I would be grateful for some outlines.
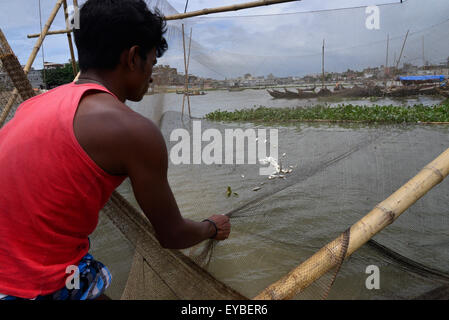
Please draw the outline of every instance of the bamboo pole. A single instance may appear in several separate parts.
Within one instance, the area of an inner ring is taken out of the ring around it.
[[[76,76],[77,74],[77,69],[76,62],[73,45],[71,33],[67,33],[67,35],[69,47],[71,58],[72,67],[73,71],[73,75]],[[65,19],[67,28],[69,27],[68,24],[69,23],[68,20],[69,18],[67,10],[68,8],[67,4],[67,0],[63,0],[64,14]]]
[[[387,34],[387,41],[386,54],[386,58],[385,69],[384,71],[385,75],[389,74],[388,68],[388,64],[389,50],[389,34]]]
[[[325,39],[323,39],[322,52],[322,88],[326,87],[325,86],[325,80],[324,63],[324,57],[325,43]]]
[[[65,34],[70,33],[73,31],[69,29],[64,29],[66,30],[60,30],[50,31],[46,34],[49,35]],[[27,38],[36,38],[40,36],[40,33],[33,33],[35,34],[31,34],[27,35]]]
[[[200,10],[187,13],[177,14],[165,17],[165,20],[176,20],[188,18],[197,16],[206,15],[214,13],[219,13],[233,11],[250,8],[263,6],[283,3],[297,1],[302,1],[300,0],[263,0],[259,1],[255,1],[246,3],[239,4],[208,9],[208,8]]]
[[[44,28],[38,39],[24,68],[25,75],[27,75],[33,63],[42,44],[44,39],[47,34],[49,29],[55,18],[62,4],[63,0],[58,0],[55,5],[51,13],[49,18],[44,26]],[[11,96],[8,102],[4,108],[0,117],[0,127],[4,122],[17,98],[19,92],[16,87],[13,91]]]
[[[275,299],[289,299],[299,293],[316,280],[332,268],[339,264],[338,253],[344,251],[345,239],[347,246],[346,253],[343,258],[348,257],[376,234],[393,222],[407,209],[436,185],[444,180],[449,173],[449,149],[448,149],[426,166],[415,176],[384,201],[378,204],[373,210],[360,220],[353,225],[344,233],[328,244],[307,260],[281,279],[268,287],[255,297],[254,300]]]
[[[188,80],[188,73],[190,61],[191,44],[192,32],[192,27],[190,31],[189,44],[188,54],[187,63],[187,82]],[[190,100],[190,96],[187,96],[188,108],[189,114],[190,119],[191,117],[191,113]]]
[[[183,52],[185,71],[185,76],[184,89],[182,107],[182,112],[181,116],[183,119],[185,100],[188,89],[188,76],[186,58],[185,37],[184,24],[182,24],[182,28],[183,46]]]
[[[183,13],[167,16],[166,15],[165,20],[178,20],[197,16],[206,15],[214,13],[219,13],[233,11],[238,11],[238,10],[251,8],[270,5],[283,3],[290,2],[303,1],[301,0],[264,0],[260,1],[257,1],[235,5],[219,7],[215,8],[208,9],[204,9],[187,13]],[[47,35],[52,35],[63,34],[72,32],[72,30],[67,29],[65,30],[61,30],[49,31]],[[31,38],[37,38],[40,34],[36,33],[34,34],[30,34],[26,37]]]

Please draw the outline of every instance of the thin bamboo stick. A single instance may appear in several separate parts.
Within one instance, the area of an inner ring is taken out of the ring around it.
[[[39,38],[36,43],[24,68],[25,75],[27,75],[33,63],[42,44],[44,39],[47,34],[49,29],[55,18],[62,4],[63,0],[58,0],[55,5],[51,13],[49,18],[44,26],[42,32],[39,36]],[[0,126],[3,124],[17,98],[19,91],[15,88],[8,102],[4,108],[0,117]]]
[[[373,210],[360,220],[350,227],[350,229],[328,244],[307,260],[281,279],[268,287],[255,297],[254,300],[275,299],[289,299],[299,293],[316,280],[332,268],[339,264],[338,253],[341,252],[345,242],[345,235],[347,236],[349,231],[349,241],[345,257],[348,257],[376,234],[393,222],[407,209],[436,185],[444,180],[449,173],[449,148],[438,157],[426,166],[415,176],[384,201],[378,204]]]
[[[192,27],[190,31],[189,44],[188,54],[187,65],[187,73],[186,71],[187,79],[187,84],[188,82],[188,73],[190,61],[191,44],[192,32]],[[190,101],[190,97],[188,94],[187,98],[188,106],[189,116],[191,119],[191,112]]]
[[[183,118],[184,109],[185,99],[187,94],[188,88],[188,75],[186,57],[185,39],[185,35],[184,24],[182,24],[182,28],[183,46],[183,52],[185,71],[185,75],[184,90],[182,106],[182,110],[181,117]]]
[[[64,29],[66,30],[60,30],[50,31],[46,34],[49,35],[54,35],[70,33],[73,31],[69,29]],[[40,36],[40,33],[35,33],[33,34],[29,34],[28,33],[27,38],[36,38]]]
[[[77,74],[77,69],[76,62],[73,45],[71,33],[67,33],[67,35],[69,47],[71,58],[72,67],[74,76],[78,75]],[[68,8],[67,4],[67,0],[63,0],[64,14],[65,19],[67,28],[68,28],[68,20],[69,18],[67,10]]]
[[[261,1],[257,1],[235,5],[200,10],[187,13],[183,13],[167,16],[166,15],[165,20],[178,20],[187,18],[215,13],[219,13],[251,8],[270,5],[284,3],[288,2],[303,1],[301,0],[263,0]],[[67,29],[65,30],[57,30],[48,32],[49,35],[63,34],[72,32],[72,30]],[[39,36],[39,34],[30,34],[26,37],[30,38],[34,38]]]

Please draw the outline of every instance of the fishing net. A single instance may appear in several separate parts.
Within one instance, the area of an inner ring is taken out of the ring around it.
[[[169,179],[183,216],[199,221],[215,213],[228,213],[234,229],[228,241],[212,244],[208,242],[183,252],[218,279],[247,297],[254,297],[263,289],[283,276],[349,227],[418,172],[427,163],[446,149],[444,137],[447,131],[446,126],[428,127],[413,125],[357,125],[301,124],[293,125],[213,122],[201,119],[201,130],[217,129],[224,138],[226,129],[277,129],[279,137],[279,158],[284,168],[292,170],[282,178],[269,179],[259,174],[260,165],[216,164],[170,164]],[[201,80],[189,79],[189,90],[208,88],[208,78],[221,79],[229,87],[235,87],[237,78],[242,91],[208,90],[205,96],[190,96],[191,116],[182,107],[187,97],[174,91],[175,86],[167,77],[158,93],[145,98],[143,102],[130,105],[133,109],[159,121],[169,151],[180,141],[170,141],[170,136],[175,129],[183,128],[193,137],[194,122],[213,110],[232,110],[257,106],[263,99],[265,107],[305,106],[326,103],[331,105],[347,102],[317,99],[300,100],[272,99],[264,89],[255,90],[258,75],[320,73],[322,41],[326,37],[326,73],[363,69],[367,60],[373,65],[384,64],[388,33],[390,51],[388,61],[390,68],[397,63],[407,30],[411,28],[401,58],[400,65],[422,59],[422,39],[435,50],[426,53],[428,61],[444,59],[445,50],[438,40],[447,33],[440,28],[448,24],[446,19],[414,29],[406,24],[403,32],[393,28],[371,37],[350,31],[361,24],[367,15],[364,8],[283,15],[244,15],[227,13],[220,17],[201,17],[168,22],[169,53],[158,63],[176,67],[181,74],[188,63],[188,74],[201,75]],[[294,298],[299,299],[413,299],[448,284],[447,257],[447,211],[444,206],[447,195],[447,186],[443,184],[424,197],[402,217],[350,257]],[[384,23],[406,21],[413,10],[410,6],[380,6]],[[377,104],[440,103],[441,97],[408,97],[399,101],[378,99]],[[369,266],[377,266],[380,271],[380,289],[369,290],[366,284]],[[139,208],[126,181],[118,190],[128,201]],[[257,24],[269,26],[270,32],[257,32]],[[166,3],[161,7],[168,15],[176,12]],[[315,84],[300,84],[295,87],[321,86],[318,76]],[[357,99],[358,104],[374,104],[368,99]],[[283,56],[273,49],[277,46],[285,47]],[[178,91],[185,90],[182,78],[176,87]],[[335,252],[336,259],[341,260],[342,252]],[[298,42],[296,34],[306,37]],[[284,85],[280,83],[278,90],[284,91]],[[202,142],[202,151],[209,143]]]
[[[2,126],[5,121],[10,120],[13,116],[17,107],[20,102],[34,96],[34,92],[16,56],[9,45],[1,29],[0,30],[0,70],[1,74],[0,89],[0,126]]]
[[[168,22],[169,50],[158,64],[178,68],[176,78],[159,69],[151,92],[139,103],[127,103],[132,109],[153,120],[160,126],[170,153],[180,141],[171,141],[171,134],[181,128],[193,138],[195,126],[200,123],[202,132],[215,128],[223,138],[226,130],[278,130],[278,160],[285,172],[270,178],[259,173],[262,164],[191,164],[177,164],[169,161],[169,181],[183,216],[198,221],[217,213],[230,215],[232,226],[231,238],[222,242],[205,242],[191,249],[181,251],[161,249],[148,222],[134,197],[129,180],[125,180],[102,211],[97,229],[91,238],[92,254],[110,268],[114,280],[107,294],[115,299],[235,299],[252,298],[341,234],[447,148],[448,126],[305,123],[283,123],[217,122],[204,119],[205,114],[219,109],[230,111],[262,105],[269,107],[307,107],[312,105],[348,103],[374,105],[372,99],[275,99],[265,90],[270,87],[283,92],[300,88],[321,87],[322,46],[325,39],[325,86],[331,91],[338,81],[347,87],[363,81],[350,77],[368,66],[386,65],[393,71],[396,64],[436,64],[447,58],[447,46],[442,39],[447,36],[447,18],[444,14],[449,8],[442,0],[426,8],[418,1],[403,2],[379,1],[381,30],[366,29],[366,7],[309,10],[309,4],[304,1],[304,8],[267,15],[262,11],[228,13]],[[337,266],[296,296],[293,299],[400,299],[445,297],[449,283],[448,220],[447,216],[448,184],[444,181],[421,199],[402,216],[343,262],[344,250],[332,252]],[[399,100],[376,99],[375,104],[409,105],[415,103],[441,103],[442,96],[413,96]],[[166,16],[178,13],[167,1],[147,1],[151,7],[158,7]],[[379,268],[380,288],[369,289],[370,266]],[[205,91],[204,95],[185,95],[186,91]],[[375,82],[384,82],[383,78],[375,76],[366,78]],[[303,83],[300,78],[308,74],[315,75]],[[267,133],[267,146],[275,143]],[[385,70],[365,70],[367,75]],[[244,146],[246,156],[250,143],[248,139]],[[345,79],[337,77],[344,71],[348,71]],[[210,143],[201,141],[201,151]],[[193,139],[189,141],[190,150],[194,150]],[[190,76],[186,87],[185,70]],[[231,152],[236,160],[237,152],[234,147]],[[406,46],[402,48],[408,30]],[[386,59],[387,37],[389,53]]]

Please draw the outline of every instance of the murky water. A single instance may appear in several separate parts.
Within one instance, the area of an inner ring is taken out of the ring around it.
[[[449,147],[449,126],[388,125],[382,126],[307,124],[276,127],[279,131],[279,154],[285,166],[292,166],[293,171],[284,178],[270,180],[259,174],[259,165],[203,165],[169,165],[169,181],[181,211],[185,217],[200,220],[217,213],[225,213],[254,200],[254,203],[235,213],[231,220],[233,228],[230,238],[217,246],[209,268],[213,275],[248,297],[252,297],[298,265],[358,220],[412,177],[424,166]],[[449,200],[449,183],[445,180],[403,214],[397,221],[374,237],[378,242],[417,262],[449,273],[449,224],[447,204]],[[413,298],[442,284],[441,279],[433,279],[415,273],[366,244],[344,263],[329,297],[333,299],[406,299]],[[117,284],[108,294],[117,299],[127,277],[128,263],[134,254],[126,242],[117,241],[119,234],[104,223],[92,237],[96,257],[109,265]],[[292,106],[299,101],[263,99],[264,92],[253,90],[233,93],[211,92],[207,96],[192,97],[192,114],[199,117],[218,108],[229,110],[257,104],[272,106]],[[151,101],[163,101],[166,109],[179,111],[181,95],[169,94],[162,97],[148,96],[139,104],[131,104],[133,109],[151,118],[153,114]],[[168,141],[170,132],[177,127],[191,130],[191,122],[180,122],[180,114],[169,112],[164,115],[161,130]],[[380,290],[368,290],[364,284],[368,276],[365,271],[369,265],[377,265],[380,271]],[[319,298],[330,278],[325,277],[298,298]],[[252,124],[223,124],[202,120],[202,129],[215,128],[222,132],[226,128],[254,128]],[[127,179],[117,190],[138,207]],[[226,191],[228,186],[239,196],[226,197]],[[169,151],[176,142],[168,142]],[[242,93],[245,100],[238,100]],[[270,127],[258,125],[258,129]]]

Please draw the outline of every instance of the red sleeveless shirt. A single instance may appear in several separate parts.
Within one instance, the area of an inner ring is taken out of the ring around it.
[[[74,116],[83,95],[90,90],[102,91],[113,94],[98,84],[84,84],[78,85],[71,83],[54,89],[26,101],[19,106],[14,117],[0,131],[0,293],[25,298],[30,298],[51,293],[64,287],[67,276],[66,267],[70,265],[76,265],[88,251],[89,247],[88,237],[97,226],[99,212],[114,191],[124,180],[126,176],[113,176],[107,173],[96,164],[81,147],[74,134],[73,125]]]

